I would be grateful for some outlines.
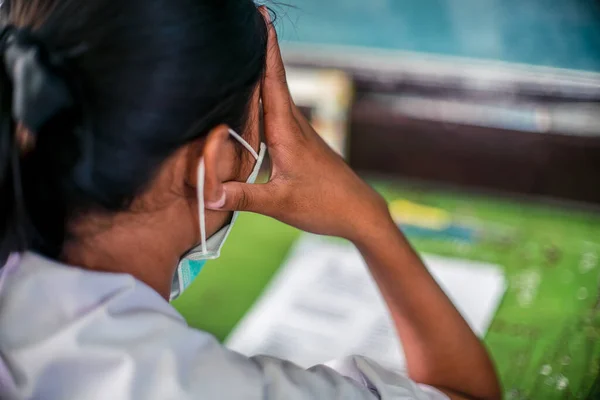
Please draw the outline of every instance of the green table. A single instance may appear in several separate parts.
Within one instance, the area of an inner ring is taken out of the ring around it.
[[[538,204],[438,191],[394,184],[379,183],[375,186],[390,200],[401,199],[446,210],[455,219],[476,227],[476,238],[454,239],[450,236],[410,231],[409,237],[414,246],[421,252],[499,264],[505,268],[509,288],[485,340],[497,365],[508,399],[584,399],[595,385],[597,391],[600,360],[600,295],[599,290],[600,214]],[[208,263],[195,284],[174,304],[192,326],[212,333],[222,341],[252,305],[282,263],[290,247],[300,232],[268,218],[255,215],[242,215],[233,231],[221,259]]]

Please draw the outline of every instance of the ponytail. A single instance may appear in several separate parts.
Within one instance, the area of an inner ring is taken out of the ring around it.
[[[0,32],[0,233],[0,265],[4,265],[11,253],[22,252],[28,249],[36,233],[28,215],[21,176],[23,157],[35,146],[42,127],[62,111],[73,107],[73,101],[70,90],[62,77],[57,73],[60,66],[60,59],[51,56],[44,46],[32,33],[29,29],[5,25]]]

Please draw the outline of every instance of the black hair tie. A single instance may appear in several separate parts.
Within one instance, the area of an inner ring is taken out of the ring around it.
[[[5,71],[12,87],[12,116],[15,122],[21,123],[29,132],[35,136],[49,120],[63,110],[71,108],[74,102],[70,89],[64,79],[59,72],[60,60],[51,56],[43,43],[34,36],[29,28],[17,28],[11,25],[6,25],[0,32],[0,43]]]

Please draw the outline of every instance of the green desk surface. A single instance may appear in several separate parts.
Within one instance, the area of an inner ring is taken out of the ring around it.
[[[504,267],[509,287],[485,340],[497,365],[508,399],[585,399],[592,387],[597,387],[600,361],[600,295],[599,291],[600,215],[587,212],[528,203],[380,183],[375,186],[390,200],[402,198],[420,204],[441,208],[463,221],[470,221],[482,232],[481,239],[471,243],[437,236],[408,236],[419,251],[446,256],[495,263]],[[210,332],[222,341],[252,305],[284,260],[291,245],[300,233],[296,230],[273,220],[255,215],[242,215],[232,233],[220,259],[209,262],[195,283],[175,304],[191,326]]]

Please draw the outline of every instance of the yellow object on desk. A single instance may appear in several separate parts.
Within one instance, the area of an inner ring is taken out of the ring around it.
[[[444,210],[419,204],[404,199],[400,199],[391,202],[389,207],[392,217],[397,224],[408,225],[437,230],[442,230],[449,227],[452,222],[452,218],[450,214]]]

